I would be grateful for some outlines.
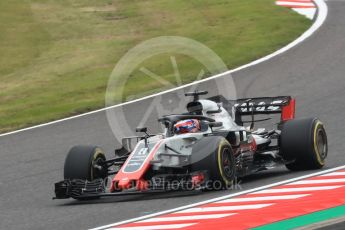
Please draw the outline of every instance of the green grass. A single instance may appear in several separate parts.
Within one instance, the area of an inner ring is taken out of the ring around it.
[[[275,0],[115,0],[1,0],[0,6],[0,132],[16,129],[103,107],[106,85],[111,72],[117,62],[127,51],[146,39],[164,35],[182,36],[194,39],[206,45],[218,54],[230,69],[266,55],[292,41],[311,25],[311,21],[287,9],[273,5]],[[135,71],[126,86],[125,98],[143,92],[150,92],[161,89],[163,85]],[[175,84],[168,54],[147,60],[147,68]],[[196,62],[188,57],[178,56],[177,60],[184,83],[194,80],[201,67]]]

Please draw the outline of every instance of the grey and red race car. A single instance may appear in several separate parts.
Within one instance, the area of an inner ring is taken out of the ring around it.
[[[327,143],[327,137],[323,124],[316,118],[295,119],[295,99],[287,96],[239,99],[237,100],[228,100],[221,96],[217,96],[206,99],[199,99],[200,95],[206,95],[207,91],[195,91],[184,95],[193,97],[192,101],[187,104],[185,113],[163,116],[158,121],[164,126],[164,132],[157,135],[147,134],[147,128],[137,128],[136,132],[144,134],[139,136],[123,138],[121,148],[115,150],[115,157],[109,160],[98,146],[75,146],[69,152],[66,158],[64,168],[64,180],[55,184],[55,199],[75,198],[79,200],[90,199],[106,196],[115,196],[133,194],[141,194],[182,190],[205,190],[231,188],[236,177],[241,177],[284,164],[290,170],[297,170],[318,169],[324,166],[328,150]],[[254,123],[268,121],[267,116],[274,116],[279,114],[279,121],[275,129],[269,130],[262,128],[254,129]],[[243,126],[248,123],[248,127]]]

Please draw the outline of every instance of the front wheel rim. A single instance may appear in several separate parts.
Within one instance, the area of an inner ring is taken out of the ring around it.
[[[99,165],[103,165],[102,161],[103,163],[105,160],[104,158],[99,156],[100,157],[98,157],[92,162],[92,166],[90,167],[93,167],[91,171],[92,173],[91,178],[94,179],[99,179],[99,178],[103,179],[107,177],[107,169],[101,168],[103,169],[99,169],[93,166],[96,164]]]
[[[327,140],[325,132],[321,129],[320,128],[317,132],[317,142],[316,144],[317,150],[322,160],[324,160],[326,158],[327,154]]]

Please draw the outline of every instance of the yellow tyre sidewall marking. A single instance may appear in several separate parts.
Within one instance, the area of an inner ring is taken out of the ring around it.
[[[229,142],[224,139],[219,143],[218,150],[218,163],[219,171],[223,180],[226,184],[228,186],[232,184],[233,182],[234,181],[230,181],[225,177],[222,167],[222,148],[224,145],[228,145],[230,146]]]
[[[324,161],[321,158],[319,150],[317,144],[317,136],[318,132],[317,131],[319,126],[322,126],[322,123],[319,121],[317,121],[317,122],[314,129],[314,150],[318,161],[320,165],[324,165]]]

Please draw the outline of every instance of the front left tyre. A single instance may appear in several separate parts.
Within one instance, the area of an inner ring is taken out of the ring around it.
[[[65,160],[64,169],[64,179],[79,179],[83,180],[92,181],[96,179],[105,179],[107,176],[107,168],[99,167],[102,163],[107,160],[103,152],[99,147],[93,146],[74,146],[69,152]]]

